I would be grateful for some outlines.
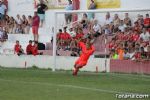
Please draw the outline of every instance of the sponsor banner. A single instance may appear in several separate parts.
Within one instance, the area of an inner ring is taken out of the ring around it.
[[[121,4],[121,1],[119,0],[95,0],[96,4],[96,7],[99,8],[120,8]],[[90,0],[88,0],[88,7],[90,4]]]

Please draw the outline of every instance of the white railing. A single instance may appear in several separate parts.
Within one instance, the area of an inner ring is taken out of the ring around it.
[[[60,10],[55,11],[56,14],[60,14],[69,13],[100,13],[113,12],[139,12],[146,11],[150,11],[150,8],[142,8],[128,9],[122,9],[118,8],[120,9],[103,9],[89,10],[78,10],[68,11],[62,10],[58,11]]]

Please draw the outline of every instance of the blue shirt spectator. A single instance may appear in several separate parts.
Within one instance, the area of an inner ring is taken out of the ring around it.
[[[65,7],[65,10],[73,10],[73,5],[71,4],[73,3],[69,4]]]

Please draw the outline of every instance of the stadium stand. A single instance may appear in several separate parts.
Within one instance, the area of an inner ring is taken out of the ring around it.
[[[68,34],[64,36],[60,35],[57,42],[58,42],[58,51],[61,55],[70,56],[70,53],[64,53],[67,52],[72,52],[70,43],[74,44],[75,45],[75,49],[78,49],[77,45],[75,42],[76,40],[85,36],[90,36],[91,38],[96,37],[96,41],[94,45],[96,49],[95,55],[106,55],[104,54],[110,55],[111,58],[116,59],[133,59],[140,60],[139,58],[149,59],[149,36],[149,30],[150,22],[149,13],[139,14],[138,15],[137,19],[135,14],[134,18],[130,18],[130,14],[126,13],[124,13],[125,15],[120,17],[120,13],[115,13],[111,14],[110,12],[106,13],[106,19],[103,24],[98,22],[102,22],[95,17],[92,19],[88,19],[88,14],[84,13],[82,17],[82,18],[77,21],[76,20],[76,25],[72,26],[72,23],[68,25],[67,26],[67,32],[63,32],[61,33],[66,33]],[[26,47],[29,40],[33,40],[33,38],[31,30],[32,16],[18,15],[17,14],[16,17],[16,18],[6,15],[5,19],[3,24],[1,24],[3,31],[5,31],[5,35],[1,36],[0,35],[1,40],[3,43],[1,43],[1,53],[5,54],[6,51],[10,51],[10,54],[13,54],[13,47],[15,43],[16,40],[20,41],[20,45],[21,44],[23,49],[25,50],[25,46]],[[52,50],[51,37],[53,36],[47,35],[46,34],[46,33],[50,33],[50,29],[46,29],[46,25],[45,27],[39,29],[40,39],[38,40],[46,45],[46,50],[42,50],[43,54],[47,54],[49,55],[53,54],[50,52],[45,51],[47,50]],[[146,35],[142,32],[145,30],[147,32]],[[105,38],[107,39],[107,43],[105,45]],[[65,28],[59,26],[62,30]],[[73,31],[69,31],[72,27]],[[95,28],[99,28],[98,32]],[[8,40],[4,42],[3,42],[4,40]],[[45,36],[42,34],[45,33]],[[8,37],[7,39],[7,35],[8,33]],[[105,52],[105,48],[106,46],[106,50]],[[61,25],[63,24],[58,23]],[[98,21],[97,23],[95,22]],[[133,57],[131,56],[134,55]]]

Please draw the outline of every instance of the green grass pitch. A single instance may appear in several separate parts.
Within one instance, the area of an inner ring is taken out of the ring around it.
[[[78,76],[74,77],[71,71],[59,71],[53,72],[49,70],[31,69],[16,69],[0,68],[0,100],[122,100],[122,99],[118,99],[116,98],[116,94],[125,93],[135,93],[146,94],[150,94],[150,76],[146,75],[138,75],[124,74],[102,73],[98,73],[80,72]],[[133,100],[150,100],[150,98],[146,98],[148,99],[130,99]],[[129,99],[123,99],[125,100],[131,100]]]

